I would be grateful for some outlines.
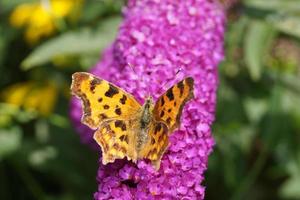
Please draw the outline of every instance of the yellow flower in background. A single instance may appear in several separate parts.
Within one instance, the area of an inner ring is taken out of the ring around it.
[[[35,43],[43,37],[47,37],[55,32],[57,28],[56,24],[65,17],[70,16],[75,13],[72,11],[78,11],[78,9],[81,4],[82,0],[40,0],[39,2],[33,3],[25,3],[20,5],[15,8],[10,17],[10,22],[13,26],[18,27],[25,27],[25,36],[26,40],[30,43]]]
[[[52,83],[48,83],[44,85],[38,85],[33,82],[25,82],[23,83],[18,83],[14,85],[10,86],[4,90],[2,95],[4,102],[15,105],[19,107],[23,108],[28,111],[33,111],[45,116],[49,115],[53,110],[57,99],[58,93],[57,87]]]

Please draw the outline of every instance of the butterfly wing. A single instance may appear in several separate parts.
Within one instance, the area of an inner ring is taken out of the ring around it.
[[[186,102],[193,98],[193,79],[189,77],[181,81],[166,91],[163,95],[159,97],[154,107],[153,112],[154,119],[149,128],[148,134],[149,138],[143,149],[139,153],[138,158],[146,158],[151,160],[154,167],[158,170],[160,166],[161,159],[168,146],[169,142],[168,134],[176,129],[179,125],[182,112],[184,106]]]
[[[168,138],[168,128],[164,123],[160,122],[155,122],[150,125],[148,133],[149,137],[148,141],[145,145],[143,149],[141,149],[139,153],[138,158],[146,158],[152,161],[152,165],[156,168],[154,169],[159,170],[161,158],[163,154],[168,146],[169,143]]]
[[[169,132],[173,132],[178,126],[179,128],[181,114],[184,107],[185,103],[194,97],[193,90],[194,81],[192,77],[188,77],[167,90],[163,95],[161,95],[157,101],[153,110],[153,114],[156,121],[160,121],[165,122],[169,129]]]
[[[83,104],[83,111],[82,122],[88,126],[93,129],[97,129],[102,121],[106,119],[116,118],[119,119],[127,119],[134,115],[141,109],[141,105],[136,101],[134,97],[129,94],[118,87],[102,79],[97,78],[91,74],[82,72],[78,72],[73,74],[71,88],[72,94],[78,97],[82,100]]]
[[[103,121],[100,126],[96,131],[94,135],[94,138],[101,147],[102,151],[102,163],[105,164],[116,161],[114,159],[121,159],[127,156],[128,160],[132,160],[136,163],[137,155],[135,148],[135,135],[134,131],[135,129],[134,125],[138,123],[133,122],[135,121],[130,120],[109,119]]]

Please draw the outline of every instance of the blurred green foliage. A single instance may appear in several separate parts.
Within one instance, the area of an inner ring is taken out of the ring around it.
[[[72,72],[87,70],[99,60],[100,52],[111,43],[115,36],[119,22],[123,1],[104,0],[100,1],[82,1],[76,12],[77,18],[67,17],[54,19],[55,31],[49,35],[37,39],[36,43],[30,43],[24,36],[27,27],[18,28],[12,27],[11,14],[23,3],[37,3],[41,1],[1,0],[0,5],[0,92],[1,99],[0,108],[0,199],[91,199],[93,193],[96,189],[97,153],[81,143],[70,123],[68,116],[69,86]],[[216,142],[215,150],[210,157],[205,183],[207,187],[207,199],[300,199],[300,20],[300,0],[222,0],[228,4],[228,21],[225,39],[226,56],[219,68],[220,80],[216,118],[213,131]],[[46,109],[41,107],[46,102],[44,94],[38,92],[47,87],[56,94],[54,99],[48,102],[54,107]]]
[[[213,131],[216,141],[216,149],[209,159],[209,165],[206,179],[208,199],[300,199],[300,56],[300,47],[299,43],[300,35],[300,0],[245,0],[243,1],[235,1],[228,9],[227,13],[228,17],[227,32],[225,38],[225,59],[220,68],[220,84],[218,95],[216,121],[213,127]]]
[[[69,120],[69,88],[71,74],[75,71],[84,71],[91,67],[99,60],[101,51],[110,44],[115,37],[120,19],[121,8],[124,2],[116,2],[112,0],[82,2],[78,16],[75,20],[67,18],[53,19],[61,21],[55,26],[55,31],[48,36],[39,38],[36,43],[31,43],[24,36],[27,27],[18,28],[12,27],[11,16],[14,11],[25,3],[29,5],[39,5],[44,2],[51,1],[26,1],[22,0],[14,1],[2,0],[0,4],[0,94],[1,101],[0,106],[0,199],[61,199],[65,200],[72,199],[91,199],[97,187],[96,182],[96,177],[99,153],[81,143],[79,137],[75,132]],[[52,90],[58,94],[54,100],[49,102],[46,95],[41,92],[50,81]],[[50,112],[43,112],[40,106],[48,103],[54,105]],[[18,16],[21,21],[22,15]]]

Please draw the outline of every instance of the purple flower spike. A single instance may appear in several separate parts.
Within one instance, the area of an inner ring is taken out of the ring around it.
[[[100,158],[97,180],[99,184],[98,190],[94,195],[95,200],[106,199],[203,199],[205,188],[201,183],[204,179],[203,174],[207,167],[208,156],[212,151],[214,140],[211,135],[211,125],[214,119],[217,86],[218,82],[217,73],[217,66],[223,57],[224,11],[214,2],[207,0],[128,0],[128,5],[124,10],[124,20],[120,28],[118,36],[112,47],[105,52],[101,61],[92,69],[92,73],[119,86],[135,96],[137,100],[143,103],[145,96],[149,93],[156,99],[169,87],[188,76],[192,76],[195,81],[195,98],[186,105],[182,114],[180,129],[170,135],[170,145],[162,159],[160,169],[156,172],[147,160],[139,160],[137,165],[124,159],[103,166]],[[81,108],[76,102],[72,102],[71,115],[76,127],[82,136],[83,141],[91,141],[92,131],[80,124]],[[180,69],[180,73],[175,77],[175,73]]]

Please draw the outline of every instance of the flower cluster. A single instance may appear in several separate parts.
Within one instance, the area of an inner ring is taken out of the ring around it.
[[[6,88],[5,88],[1,94],[4,102],[9,104],[14,105],[25,110],[39,113],[40,115],[47,116],[52,112],[56,103],[58,92],[57,88],[55,84],[51,82],[47,82],[43,84],[39,84],[34,81],[25,82],[17,83]]]
[[[48,36],[54,33],[58,25],[62,19],[68,16],[80,6],[82,0],[48,0],[32,3],[24,3],[19,5],[12,13],[10,17],[10,22],[13,26],[17,27],[21,27],[26,26],[25,36],[26,40],[30,43],[35,43],[43,37]]]
[[[135,96],[142,104],[147,93],[149,93],[156,99],[169,87],[185,77],[192,76],[195,81],[195,98],[187,104],[181,117],[181,128],[170,135],[170,145],[163,157],[160,169],[156,172],[146,160],[139,161],[137,165],[127,161],[122,160],[103,166],[100,161],[97,179],[99,183],[98,190],[93,197],[98,200],[114,198],[121,199],[204,199],[203,173],[206,169],[208,157],[212,150],[214,143],[211,133],[211,127],[214,117],[218,80],[217,75],[217,66],[223,57],[224,12],[217,3],[207,0],[129,0],[127,6],[124,10],[124,20],[121,26],[116,40],[111,47],[105,52],[101,61],[92,69],[91,73],[116,84]],[[74,98],[71,105],[71,116],[84,141],[91,141],[92,131],[80,124],[81,110],[80,103]],[[179,74],[175,76],[179,69],[181,69]]]

